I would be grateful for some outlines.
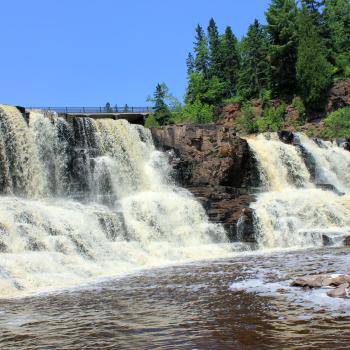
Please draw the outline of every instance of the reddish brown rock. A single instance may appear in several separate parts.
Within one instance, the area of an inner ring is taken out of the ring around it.
[[[253,198],[249,193],[249,188],[257,186],[258,178],[254,160],[251,156],[247,142],[236,135],[234,129],[224,126],[212,124],[208,125],[172,125],[152,130],[152,134],[157,147],[163,150],[173,150],[175,154],[172,164],[177,173],[177,179],[179,184],[191,191],[204,207],[211,221],[223,224],[232,240],[237,239],[237,223],[244,209],[248,207]],[[254,236],[248,219],[252,219],[252,215],[245,219],[244,240],[251,242]]]
[[[329,92],[328,100],[327,103],[327,112],[329,113],[343,107],[350,106],[350,79],[344,79],[346,80],[341,80],[334,83]]]

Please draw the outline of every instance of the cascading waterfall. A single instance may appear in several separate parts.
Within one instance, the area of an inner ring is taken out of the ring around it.
[[[251,205],[255,212],[255,224],[256,232],[260,246],[265,248],[319,246],[323,243],[325,236],[334,243],[340,243],[345,234],[350,234],[350,180],[349,176],[350,164],[350,153],[328,142],[314,141],[301,134],[296,135],[296,145],[285,144],[279,140],[277,134],[263,134],[248,140],[249,145],[256,158],[262,180],[263,193],[258,194],[256,202]],[[305,155],[311,158],[314,165],[314,181],[306,164]],[[317,185],[327,185],[338,190],[337,192],[317,188]],[[339,195],[338,191],[342,191],[344,195]]]
[[[28,124],[16,108],[0,105],[0,193],[0,296],[11,296],[22,293],[66,287],[95,280],[100,277],[113,276],[147,266],[154,266],[180,260],[223,256],[233,249],[227,242],[224,230],[218,225],[210,224],[202,207],[188,192],[175,186],[171,179],[169,166],[165,155],[154,148],[150,132],[142,127],[120,120],[95,120],[88,118],[78,118],[68,121],[55,115],[40,111],[31,111]]]

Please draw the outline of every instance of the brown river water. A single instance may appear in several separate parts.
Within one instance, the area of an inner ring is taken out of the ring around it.
[[[219,349],[350,349],[350,300],[328,298],[325,290],[304,291],[289,286],[290,281],[297,276],[316,273],[348,273],[350,269],[349,248],[332,248],[314,250],[280,251],[253,254],[249,253],[222,260],[195,262],[182,265],[147,270],[118,279],[112,279],[93,285],[52,293],[0,301],[0,349],[7,349]]]

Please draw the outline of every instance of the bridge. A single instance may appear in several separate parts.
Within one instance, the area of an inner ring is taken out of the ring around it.
[[[130,123],[139,124],[144,124],[146,117],[150,114],[154,112],[154,107],[137,107],[125,105],[124,107],[58,107],[25,107],[25,111],[28,113],[32,110],[36,110],[38,109],[47,111],[56,112],[59,116],[67,118],[82,117],[87,117],[95,119],[107,118],[116,120],[119,119],[127,119]]]

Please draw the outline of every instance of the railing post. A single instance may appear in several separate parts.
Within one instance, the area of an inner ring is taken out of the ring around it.
[[[103,108],[99,107],[100,111],[100,113],[102,113],[102,109]]]
[[[85,107],[82,107],[83,111],[84,114],[85,112]]]

